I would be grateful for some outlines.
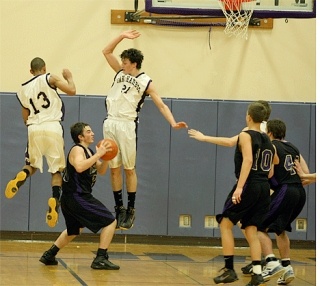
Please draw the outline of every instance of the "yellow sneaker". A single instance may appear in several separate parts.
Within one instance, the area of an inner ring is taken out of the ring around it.
[[[46,218],[46,223],[47,223],[49,227],[55,227],[58,221],[58,217],[59,205],[60,205],[58,199],[51,197],[48,201],[49,210],[47,211]]]
[[[13,180],[9,181],[7,185],[5,190],[5,194],[6,198],[10,199],[14,197],[18,190],[20,186],[22,186],[26,180],[27,176],[27,175],[24,171],[20,171]]]

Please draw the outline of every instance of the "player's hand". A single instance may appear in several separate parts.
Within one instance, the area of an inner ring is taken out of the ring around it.
[[[69,80],[67,79],[72,78],[72,74],[69,69],[63,69],[62,74],[62,75],[65,80]]]
[[[304,173],[301,166],[299,161],[297,160],[295,160],[294,165],[294,167],[297,172],[299,176],[303,176],[304,174]]]
[[[301,179],[302,185],[305,186],[310,185],[308,184],[314,183],[314,181],[310,179]]]
[[[173,125],[172,124],[172,128],[176,129],[187,128],[188,128],[188,125],[184,122],[179,122],[177,123]]]
[[[111,145],[111,143],[106,140],[102,141],[102,142],[99,147],[97,145],[96,148],[96,153],[97,153],[99,157],[103,156],[105,153],[112,150]]]
[[[232,198],[232,202],[233,204],[237,204],[241,202],[241,197],[243,189],[244,188],[237,187],[234,192]]]
[[[125,38],[130,39],[134,39],[140,36],[141,35],[138,31],[134,30],[127,30],[129,31],[122,32],[122,36]]]
[[[195,140],[203,141],[205,136],[204,134],[199,131],[193,129],[189,129],[191,130],[188,130],[189,137],[192,138],[197,139]]]

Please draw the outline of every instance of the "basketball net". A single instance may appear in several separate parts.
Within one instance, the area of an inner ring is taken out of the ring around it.
[[[226,22],[225,33],[229,36],[234,36],[243,38],[247,39],[248,35],[247,33],[250,20],[254,9],[255,1],[247,0],[218,0],[221,8],[226,18]]]

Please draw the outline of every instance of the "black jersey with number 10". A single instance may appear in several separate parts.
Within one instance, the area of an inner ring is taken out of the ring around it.
[[[273,146],[268,136],[264,133],[252,130],[248,130],[243,132],[245,132],[249,134],[251,138],[252,146],[253,163],[248,177],[246,182],[253,181],[268,181],[268,175],[272,165],[274,153],[275,153]],[[237,179],[239,178],[242,164],[243,158],[241,150],[237,144],[234,157],[235,169],[235,174]]]

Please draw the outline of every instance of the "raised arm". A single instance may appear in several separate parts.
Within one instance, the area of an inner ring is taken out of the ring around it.
[[[217,137],[209,136],[205,135],[199,131],[193,129],[189,129],[191,130],[188,130],[189,137],[197,140],[200,141],[214,144],[227,147],[232,147],[236,145],[238,139],[238,135],[236,135],[232,137]]]
[[[134,39],[140,36],[139,32],[135,30],[130,30],[128,31],[122,32],[121,34],[109,42],[106,46],[102,51],[107,61],[110,66],[116,73],[120,71],[121,69],[121,65],[117,58],[114,56],[113,52],[116,46],[124,39]]]
[[[168,107],[163,101],[162,99],[157,93],[154,86],[153,82],[151,82],[146,92],[150,95],[154,103],[157,107],[166,120],[168,121],[172,128],[177,129],[186,128],[188,127],[186,123],[184,122],[176,122],[172,113]]]
[[[72,73],[67,69],[63,69],[62,74],[62,75],[65,80],[66,81],[63,80],[59,77],[53,74],[50,75],[49,81],[50,85],[59,89],[69,95],[75,95],[76,93],[76,88],[73,79]]]

